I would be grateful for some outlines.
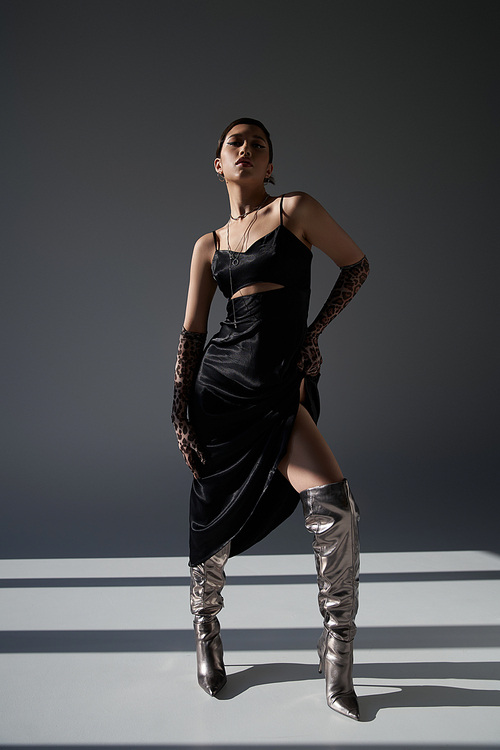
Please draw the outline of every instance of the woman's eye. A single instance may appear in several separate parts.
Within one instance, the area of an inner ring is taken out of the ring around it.
[[[227,142],[227,145],[234,146],[238,147],[242,145],[242,142],[238,140],[232,140]],[[254,142],[256,143],[252,143],[252,147],[261,148],[265,148],[264,144],[263,144],[259,142]]]

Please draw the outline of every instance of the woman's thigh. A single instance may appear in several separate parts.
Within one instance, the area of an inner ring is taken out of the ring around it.
[[[343,479],[343,475],[333,453],[326,442],[312,418],[303,405],[300,404],[289,442],[287,452],[281,461],[278,468],[298,492],[311,487],[338,482]]]

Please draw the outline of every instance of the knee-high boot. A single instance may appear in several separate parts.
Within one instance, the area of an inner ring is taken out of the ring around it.
[[[220,634],[220,626],[217,616],[223,606],[223,598],[221,594],[225,581],[224,567],[229,556],[230,542],[204,563],[191,567],[191,576],[190,597],[191,611],[194,616],[194,625],[196,644],[198,683],[208,694],[214,696],[220,691],[227,681],[223,658],[223,649]]]
[[[315,555],[319,591],[318,595],[319,607],[324,620],[324,628],[318,644],[319,670],[325,673],[327,703],[333,709],[351,718],[359,720],[359,708],[352,681],[353,641],[356,631],[355,621],[358,605],[359,567],[359,544],[358,529],[359,511],[350,491],[348,483],[345,479],[341,482],[307,489],[300,493],[304,511],[306,528],[314,535],[313,547]]]

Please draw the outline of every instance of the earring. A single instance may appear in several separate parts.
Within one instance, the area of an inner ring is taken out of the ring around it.
[[[225,179],[223,173],[216,173],[218,174],[218,178],[220,182],[225,182]]]

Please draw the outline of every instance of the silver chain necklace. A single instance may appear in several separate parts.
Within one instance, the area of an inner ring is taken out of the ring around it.
[[[236,328],[237,325],[235,309],[234,295],[232,273],[232,266],[237,266],[239,263],[239,259],[237,256],[245,253],[247,239],[251,229],[257,220],[258,212],[270,196],[266,194],[260,205],[255,209],[253,209],[237,218],[243,218],[251,213],[255,210],[255,214],[248,226],[243,233],[234,250],[230,247],[230,232],[229,228],[230,220],[227,224],[226,235],[227,248],[229,259],[229,273],[230,289],[233,312],[233,324]],[[230,219],[235,220],[230,214]],[[237,249],[241,246],[241,250]]]
[[[234,250],[230,247],[230,222],[229,220],[226,226],[226,236],[228,252],[231,260],[231,264],[235,266],[239,264],[239,259],[235,257],[238,254],[245,252],[245,242],[247,239],[250,231],[258,217],[258,211],[262,208],[269,196],[266,194],[259,206],[236,218],[244,218],[255,210],[255,215],[242,235]],[[242,245],[242,249],[238,251],[239,245]],[[230,219],[234,221],[235,220],[230,214]]]
[[[268,196],[267,194],[266,194],[261,204],[255,208],[251,208],[246,212],[237,216],[238,217],[233,217],[230,213],[230,218],[234,221],[245,218],[251,213],[254,211],[257,211],[262,207]]]

